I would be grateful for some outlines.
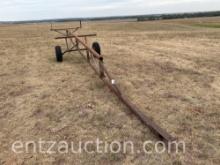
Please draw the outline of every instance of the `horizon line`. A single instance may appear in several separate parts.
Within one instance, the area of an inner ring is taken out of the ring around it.
[[[46,22],[51,21],[68,20],[72,20],[76,21],[81,20],[89,20],[104,19],[113,18],[111,19],[125,17],[125,19],[128,18],[136,17],[147,16],[156,16],[165,15],[182,14],[188,14],[205,13],[220,12],[220,10],[208,10],[206,11],[197,11],[179,12],[175,12],[167,13],[169,12],[150,14],[142,14],[134,15],[136,14],[120,15],[105,16],[91,17],[71,17],[55,18],[46,18],[40,19],[26,20],[22,20],[6,21],[1,21],[0,19],[0,23],[11,23],[28,22]]]

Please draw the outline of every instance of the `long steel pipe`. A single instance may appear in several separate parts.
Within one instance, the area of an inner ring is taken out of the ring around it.
[[[120,89],[117,84],[112,84],[111,82],[112,78],[106,68],[103,63],[103,61],[101,61],[100,65],[104,72],[104,74],[105,76],[100,77],[103,81],[109,88],[124,104],[124,105],[128,107],[132,113],[136,115],[142,122],[144,124],[147,126],[156,134],[167,144],[176,140],[176,138],[172,137],[167,131],[163,129],[158,125],[150,118],[147,116],[135,105],[125,96],[122,93]],[[99,75],[100,75],[100,71],[98,70],[89,62],[90,65],[95,72]],[[85,55],[80,51],[79,50],[80,54]],[[93,52],[92,50],[91,52]],[[92,55],[94,55],[93,53]],[[109,79],[106,79],[107,78]]]

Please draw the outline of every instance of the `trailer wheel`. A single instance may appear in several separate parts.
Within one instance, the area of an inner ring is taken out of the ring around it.
[[[100,56],[101,54],[101,48],[99,43],[98,42],[94,42],[92,45],[92,47]]]
[[[56,46],[55,48],[56,58],[57,62],[62,62],[63,61],[63,57],[62,50],[60,46]]]

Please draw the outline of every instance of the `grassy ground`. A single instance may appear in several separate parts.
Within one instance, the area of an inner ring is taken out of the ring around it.
[[[194,26],[195,24],[206,25],[219,25],[220,17],[210,18],[147,22],[91,22],[84,23],[83,32],[96,32],[99,36],[89,41],[99,40],[102,45],[103,53],[105,57],[105,64],[127,96],[140,107],[144,113],[152,118],[175,137],[186,142],[186,153],[172,154],[167,153],[146,155],[142,153],[129,154],[54,154],[56,155],[30,153],[26,154],[16,154],[12,152],[10,147],[15,140],[25,141],[42,139],[59,141],[64,140],[71,142],[100,139],[110,142],[116,140],[130,140],[134,142],[136,147],[141,148],[140,144],[147,140],[158,141],[157,137],[147,128],[142,125],[121,103],[97,77],[83,58],[77,53],[65,56],[62,65],[55,62],[54,45],[64,45],[62,41],[56,41],[52,39],[57,35],[49,31],[50,24],[16,25],[0,25],[0,81],[0,164],[176,164],[220,164],[220,55],[220,29],[213,26]],[[75,25],[73,23],[56,25],[62,27]]]

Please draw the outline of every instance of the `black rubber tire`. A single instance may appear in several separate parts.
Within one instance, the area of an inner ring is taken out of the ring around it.
[[[92,45],[92,47],[100,56],[101,54],[101,48],[99,43],[98,42],[94,42]]]
[[[56,58],[57,62],[62,62],[63,61],[63,57],[62,50],[60,46],[56,46],[55,48]]]

